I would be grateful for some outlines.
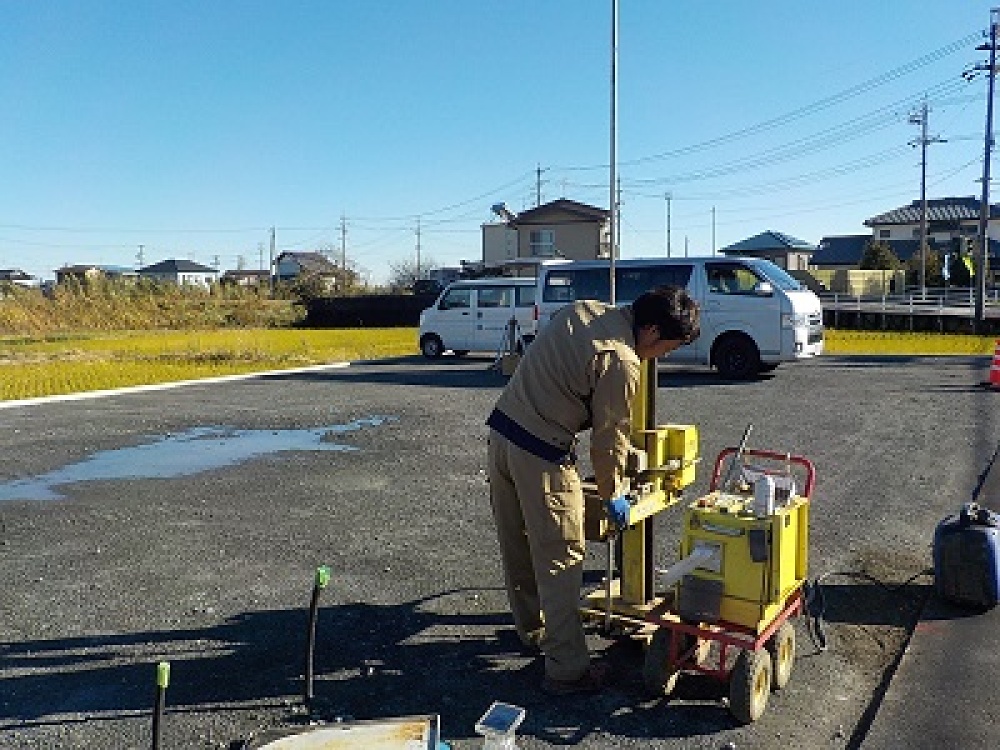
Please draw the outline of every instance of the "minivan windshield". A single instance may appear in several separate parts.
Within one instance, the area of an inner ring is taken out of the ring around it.
[[[749,264],[769,281],[777,288],[783,291],[796,291],[802,289],[802,284],[784,270],[772,262],[765,260],[752,260]]]

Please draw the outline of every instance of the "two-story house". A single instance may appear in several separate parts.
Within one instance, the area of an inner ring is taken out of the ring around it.
[[[557,258],[580,260],[607,258],[609,254],[609,232],[610,214],[608,210],[567,199],[559,199],[516,214],[509,211],[504,204],[498,204],[492,208],[502,221],[484,224],[482,228],[483,246],[483,265],[488,268],[534,268],[540,261]]]
[[[208,289],[219,280],[219,273],[217,269],[199,264],[193,261],[182,259],[169,259],[139,269],[138,273],[141,278],[149,278],[157,281],[174,283],[180,285],[199,286]]]
[[[823,237],[812,258],[812,264],[815,268],[830,270],[858,268],[867,245],[873,242],[880,242],[888,245],[899,260],[905,263],[918,252],[921,230],[922,201],[916,200],[909,204],[866,219],[863,224],[872,230],[869,234],[846,235]],[[981,199],[971,196],[928,199],[926,213],[928,246],[930,250],[941,255],[958,251],[975,253],[978,246],[981,209]],[[992,204],[988,221],[989,257],[988,264],[994,284],[1000,264],[1000,205]]]

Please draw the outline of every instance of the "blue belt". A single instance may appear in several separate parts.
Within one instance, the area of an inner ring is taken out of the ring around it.
[[[494,409],[487,419],[486,424],[518,447],[546,461],[557,464],[563,464],[575,461],[575,457],[572,450],[554,446],[537,437],[525,429],[501,411]]]

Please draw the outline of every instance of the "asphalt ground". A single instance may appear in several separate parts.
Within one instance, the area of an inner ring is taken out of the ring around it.
[[[481,747],[472,725],[493,699],[527,708],[518,747],[647,748],[864,748],[870,731],[893,733],[912,723],[913,711],[953,713],[947,692],[916,705],[899,690],[911,632],[932,602],[931,541],[936,524],[967,501],[1000,440],[1000,393],[983,389],[990,358],[826,357],[747,383],[728,383],[699,368],[664,368],[660,381],[657,421],[698,425],[703,461],[689,499],[705,491],[713,458],[753,423],[751,447],[803,454],[818,471],[811,524],[810,579],[821,579],[822,641],[798,619],[799,654],[788,687],[772,695],[765,715],[752,726],[737,726],[724,705],[725,686],[708,678],[684,675],[671,699],[650,699],[642,687],[643,649],[631,640],[589,635],[592,648],[613,663],[616,681],[601,695],[553,699],[540,691],[541,663],[518,652],[506,606],[485,481],[486,415],[505,380],[482,359],[401,360],[0,410],[0,564],[0,746],[7,748],[148,748],[157,661],[171,662],[162,748],[225,748],[274,727],[300,726],[307,614],[316,566],[330,565],[333,579],[320,598],[314,683],[316,716],[324,720],[440,714],[444,738],[457,750]],[[666,565],[675,559],[680,507],[657,516],[657,559]],[[965,748],[999,746],[1000,733],[986,729],[980,740],[950,744]],[[595,545],[587,562],[593,578],[604,568],[604,545]],[[941,738],[924,734],[897,746],[939,748]],[[991,653],[991,643],[948,642],[948,648]],[[966,714],[978,722],[991,697],[985,694]],[[973,622],[945,614],[938,622]]]

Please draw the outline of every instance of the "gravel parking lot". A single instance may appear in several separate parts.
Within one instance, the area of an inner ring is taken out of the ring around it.
[[[307,612],[316,566],[330,565],[333,580],[322,596],[316,659],[316,708],[323,719],[440,714],[444,738],[457,750],[481,747],[472,725],[493,699],[516,703],[529,711],[518,741],[521,748],[691,748],[858,747],[929,587],[930,541],[935,524],[967,500],[1000,439],[997,394],[983,390],[989,358],[826,358],[783,368],[756,382],[728,384],[702,369],[667,367],[661,373],[657,421],[698,425],[703,462],[689,498],[706,490],[711,461],[753,422],[752,446],[806,455],[817,467],[809,577],[824,576],[827,651],[819,652],[798,622],[800,653],[789,687],[773,696],[763,719],[749,727],[736,727],[721,700],[726,691],[706,678],[683,679],[671,700],[648,699],[641,686],[642,650],[635,642],[590,638],[615,666],[615,685],[599,696],[553,699],[540,692],[541,664],[518,653],[505,602],[485,483],[485,417],[504,381],[483,359],[444,359],[431,363],[415,357],[335,369],[1,410],[3,464],[0,468],[0,746],[7,748],[136,748],[149,746],[157,661],[172,662],[163,748],[227,748],[268,728],[299,723]],[[680,509],[675,507],[657,519],[658,557],[674,560]],[[918,576],[899,590],[841,573],[863,573],[890,585]],[[603,546],[595,546],[589,568],[603,569]]]

